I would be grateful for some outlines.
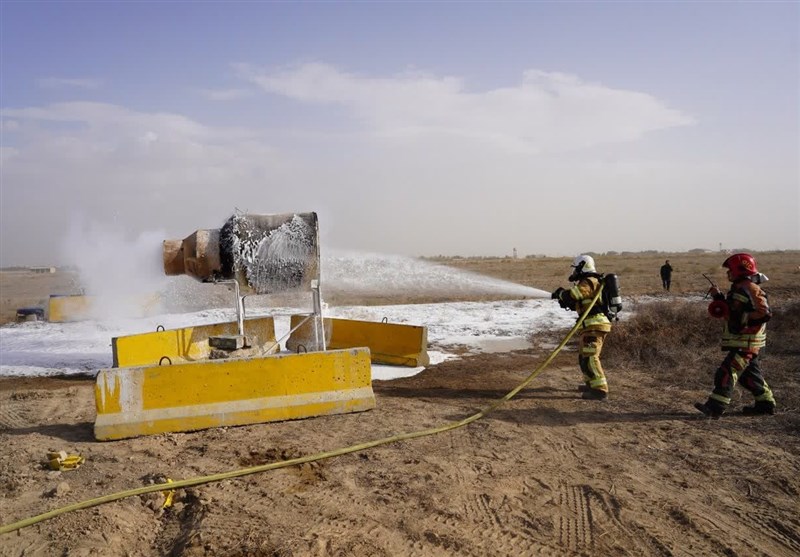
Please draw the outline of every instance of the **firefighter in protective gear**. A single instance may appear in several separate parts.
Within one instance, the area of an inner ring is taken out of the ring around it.
[[[738,253],[727,258],[722,266],[727,269],[727,278],[732,284],[726,296],[715,285],[709,292],[717,303],[724,302],[728,309],[720,346],[727,354],[715,374],[713,391],[705,403],[696,403],[695,407],[706,415],[716,419],[724,413],[730,404],[734,386],[738,383],[754,395],[755,405],[742,408],[745,415],[774,415],[776,405],[773,393],[764,378],[759,361],[759,351],[766,345],[766,324],[772,316],[766,293],[758,285],[764,276],[758,271],[755,260],[750,254]]]
[[[605,400],[608,396],[608,386],[600,358],[604,339],[611,330],[611,323],[603,311],[599,299],[585,319],[579,332],[579,364],[585,383],[578,388],[583,392],[582,398],[592,400]],[[560,306],[566,309],[575,311],[581,316],[602,286],[602,277],[596,270],[594,259],[588,255],[580,255],[573,260],[572,267],[573,271],[568,280],[575,282],[570,289],[558,288],[552,294],[552,298],[558,300]]]

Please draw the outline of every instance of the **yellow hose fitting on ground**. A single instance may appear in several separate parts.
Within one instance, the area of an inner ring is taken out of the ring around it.
[[[80,455],[69,455],[64,451],[60,451],[58,452],[54,452],[48,453],[48,465],[50,469],[60,471],[73,470],[79,467],[86,459]]]
[[[161,508],[164,509],[172,506],[174,496],[177,491],[174,490],[161,491],[165,496],[165,500]],[[172,484],[175,482],[171,479],[167,477],[166,482],[168,484]]]

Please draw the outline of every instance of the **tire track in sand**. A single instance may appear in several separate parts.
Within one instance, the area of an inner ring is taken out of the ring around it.
[[[9,403],[4,403],[0,408],[0,431],[18,429],[28,426],[29,424],[18,412],[16,406]]]
[[[780,549],[790,550],[792,554],[800,555],[800,523],[796,514],[792,516],[786,515],[770,510],[761,509],[757,512],[753,512],[752,509],[733,506],[734,513],[741,518],[743,524],[752,524],[753,538],[768,538],[763,541],[758,541],[757,547],[762,549],[766,547],[769,540],[777,544]]]
[[[473,428],[471,432],[461,431],[453,432],[450,437],[451,455],[456,482],[453,491],[460,494],[461,503],[457,521],[450,515],[442,520],[443,526],[453,529],[453,535],[458,535],[458,531],[466,527],[488,533],[471,552],[462,547],[461,554],[478,555],[533,555],[552,556],[560,554],[549,545],[541,541],[542,534],[536,527],[527,508],[536,504],[531,502],[532,491],[527,483],[516,478],[506,478],[508,491],[521,493],[521,496],[496,495],[482,489],[482,478],[491,478],[490,484],[496,483],[496,472],[492,462],[502,457],[486,449],[491,444],[483,443],[481,437],[489,434],[487,426],[483,429]]]
[[[556,533],[559,541],[562,546],[572,551],[578,551],[591,547],[593,543],[593,531],[590,507],[586,486],[560,484],[559,489],[559,513],[556,523]]]

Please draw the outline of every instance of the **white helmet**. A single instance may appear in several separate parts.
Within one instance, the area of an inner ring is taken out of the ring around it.
[[[596,269],[595,264],[593,257],[586,255],[580,255],[575,258],[571,266],[575,269],[575,274],[586,273],[596,273]]]

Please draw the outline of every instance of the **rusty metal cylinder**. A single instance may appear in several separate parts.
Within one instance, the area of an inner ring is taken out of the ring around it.
[[[164,240],[162,248],[164,274],[172,276],[184,274],[204,282],[234,279],[246,290],[261,294],[287,291],[301,287],[310,287],[311,280],[319,278],[318,216],[314,212],[270,215],[236,214],[230,217],[220,229],[199,229],[182,240]]]
[[[185,274],[202,281],[211,280],[221,272],[220,229],[202,229],[196,231],[182,240],[164,240],[163,245],[163,260],[165,275],[176,275]]]

